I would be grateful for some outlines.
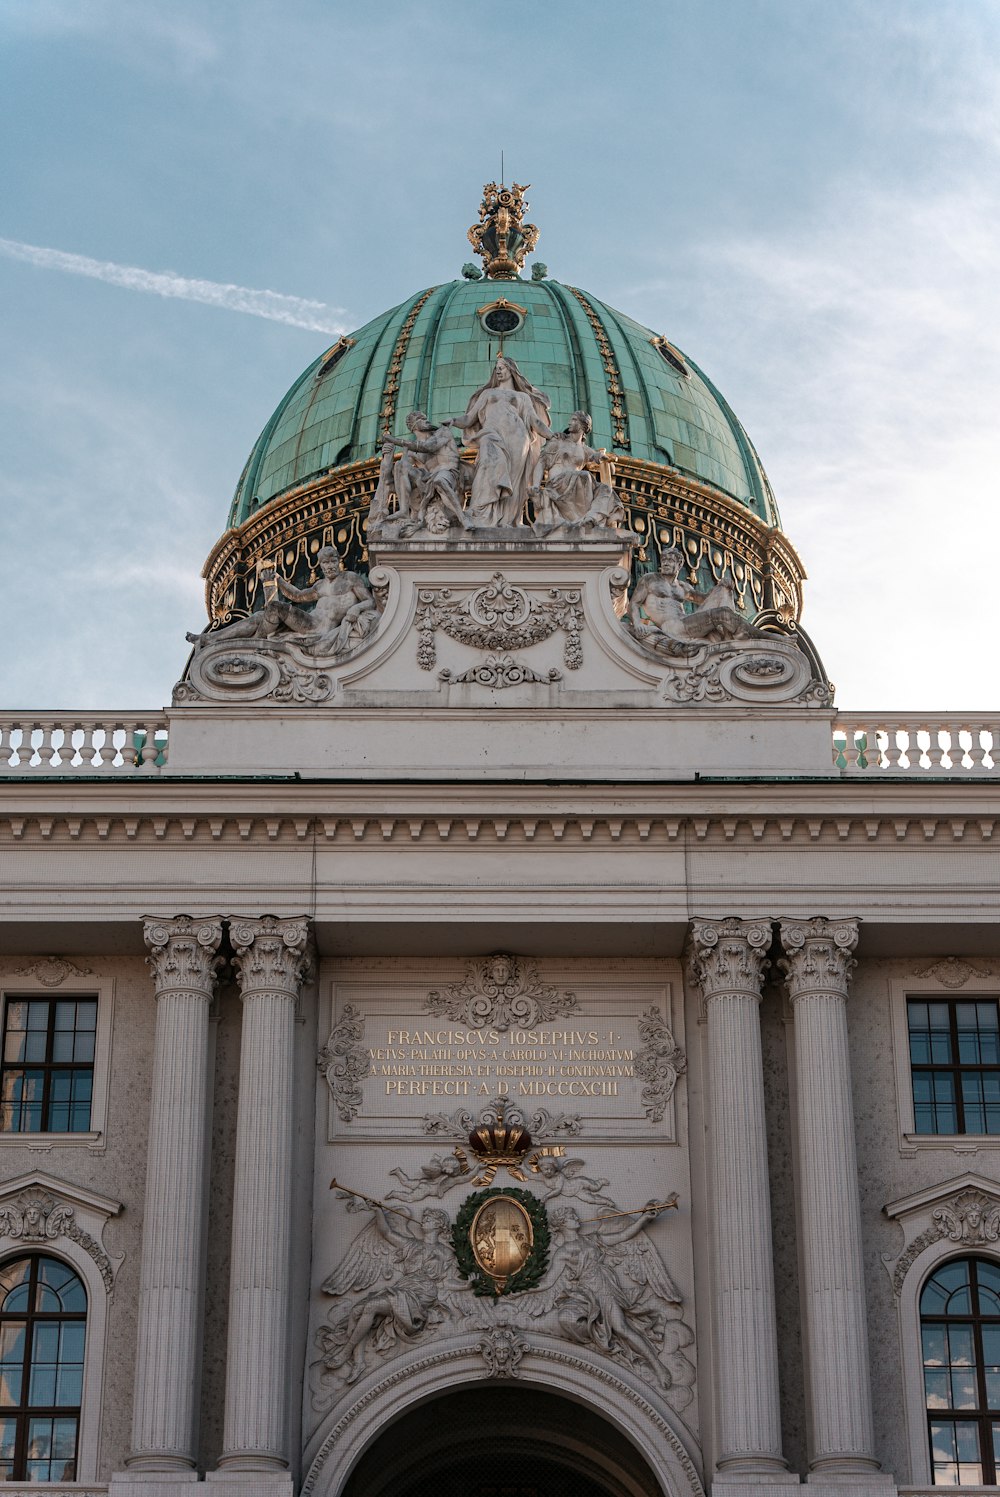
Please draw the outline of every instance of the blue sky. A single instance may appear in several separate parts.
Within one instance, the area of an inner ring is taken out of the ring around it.
[[[185,658],[184,632],[205,620],[200,566],[224,526],[230,495],[255,437],[290,382],[331,340],[323,328],[350,330],[414,291],[456,275],[469,254],[464,233],[504,149],[508,179],[526,180],[542,258],[554,276],[582,286],[686,348],[724,392],[753,436],[809,575],[805,620],[847,709],[996,709],[995,578],[1000,530],[1000,287],[1000,6],[993,0],[656,0],[499,7],[491,0],[358,4],[356,0],[0,0],[1,209],[0,530],[10,645],[0,666],[3,706],[124,708],[165,703]]]

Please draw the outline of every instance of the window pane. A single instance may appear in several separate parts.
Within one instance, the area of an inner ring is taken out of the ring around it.
[[[4,1043],[4,1061],[9,1062],[16,1062],[24,1059],[25,1051],[25,1037],[23,1031],[10,1030],[8,1027]]]
[[[91,1031],[86,1032],[77,1032],[74,1038],[73,1060],[93,1063],[95,1049],[95,1034]]]
[[[931,1058],[934,1063],[945,1064],[952,1062],[954,1058],[952,1050],[949,1005],[945,1003],[930,1003],[928,1006]]]
[[[974,1373],[968,1370],[956,1370],[951,1373],[952,1393],[952,1408],[966,1410],[975,1410],[978,1406],[976,1379]]]
[[[985,1133],[985,1112],[982,1085],[982,1072],[964,1072],[961,1077],[961,1082],[965,1116],[965,1133]]]
[[[986,1316],[1000,1316],[1000,1266],[984,1259],[977,1259],[977,1279],[979,1294],[979,1312]],[[996,1328],[984,1326],[984,1335],[988,1334],[992,1338],[996,1335]],[[999,1346],[1000,1342],[990,1339],[990,1346]]]
[[[969,1260],[959,1259],[950,1261],[942,1266],[927,1282],[921,1296],[921,1313],[925,1315],[939,1315],[948,1313],[948,1303],[955,1291],[968,1286],[970,1281]]]
[[[52,1402],[56,1407],[79,1407],[82,1401],[82,1364],[66,1364],[57,1369],[56,1394]]]
[[[51,1058],[54,1063],[65,1063],[73,1060],[74,1036],[72,1031],[57,1031],[53,1036]]]
[[[39,1261],[38,1278],[39,1286],[45,1286],[57,1295],[56,1307],[68,1311],[83,1311],[86,1307],[86,1295],[80,1279],[68,1266],[56,1260],[44,1258]]]
[[[29,1385],[29,1404],[33,1406],[51,1406],[55,1404],[56,1370],[54,1366],[42,1364],[32,1361]]]
[[[938,1410],[949,1409],[951,1405],[951,1383],[949,1371],[945,1370],[925,1369],[924,1379],[925,1383],[925,1401],[927,1409]]]
[[[946,1366],[948,1360],[947,1329],[944,1325],[925,1325],[922,1328],[923,1357],[925,1366],[938,1367]],[[922,1299],[922,1311],[927,1314],[929,1291],[932,1292],[937,1300],[943,1303],[943,1295],[932,1282],[925,1290]],[[933,1313],[940,1313],[939,1305],[935,1304]]]
[[[981,1002],[976,1003],[980,1059],[983,1064],[1000,1064],[1000,1021],[998,1021],[998,1009],[995,1001]]]
[[[970,1367],[974,1365],[975,1358],[973,1342],[973,1335],[971,1326],[951,1326],[949,1332],[950,1363],[954,1367]]]
[[[0,1480],[13,1480],[14,1467],[13,1462],[16,1440],[16,1421],[12,1418],[1,1418],[0,1423]]]
[[[25,1349],[24,1324],[14,1322],[5,1324],[0,1329],[0,1406],[8,1407],[18,1405],[21,1399],[24,1353]]]

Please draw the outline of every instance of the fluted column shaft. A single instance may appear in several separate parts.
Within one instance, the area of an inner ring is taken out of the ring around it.
[[[209,1096],[208,1042],[209,1008],[215,985],[222,928],[220,919],[195,921],[184,917],[145,920],[144,934],[154,978],[157,1008],[141,1264],[136,1374],[134,1391],[131,1468],[150,1470],[190,1469],[195,1465],[197,1363],[203,1284],[206,1136]]]
[[[295,1004],[309,964],[307,920],[265,916],[258,919],[232,918],[230,930],[243,1007],[234,1191],[224,1448],[220,1466],[252,1470],[282,1470],[288,1465],[287,1398],[293,1145],[293,1064]]]
[[[731,919],[693,922],[689,948],[690,970],[705,999],[710,1089],[711,1226],[717,1359],[719,1471],[782,1473],[775,1301],[759,1014],[761,988],[771,936],[769,924]]]
[[[858,1473],[875,1469],[862,1240],[846,1004],[859,927],[854,919],[836,922],[818,919],[781,921],[782,966],[786,973],[793,1011],[798,1095],[798,1153],[803,1282],[811,1413],[811,1468],[825,1475]]]

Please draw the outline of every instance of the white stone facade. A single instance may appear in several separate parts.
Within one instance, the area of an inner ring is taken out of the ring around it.
[[[287,1491],[357,1497],[351,1480],[397,1418],[480,1384],[524,1400],[562,1398],[631,1449],[641,1475],[600,1489],[680,1493],[809,1485],[865,1492],[930,1485],[916,1299],[925,1275],[951,1253],[1000,1260],[1000,1157],[992,1136],[916,1134],[907,1054],[906,997],[1000,994],[994,831],[1000,817],[995,766],[898,764],[859,764],[869,742],[782,664],[739,678],[759,644],[725,657],[720,700],[678,699],[675,667],[644,655],[616,612],[620,558],[607,540],[587,546],[405,546],[379,557],[380,627],[333,671],[323,701],[233,696],[244,668],[199,676],[230,683],[147,720],[169,732],[169,754],[100,769],[67,753],[11,754],[0,781],[0,980],[5,994],[98,996],[94,1123],[85,1135],[1,1134],[3,1256],[38,1245],[79,1268],[91,1302],[77,1488],[165,1496],[207,1481],[241,1494]],[[528,1192],[547,1220],[549,1265],[523,1292],[479,1297],[461,1276],[450,1234],[465,1200],[495,1185]],[[489,587],[498,574],[517,592],[508,629],[526,625],[521,649],[466,637],[443,608]],[[532,1149],[491,1175],[467,1136],[499,1100],[522,1113]],[[54,1230],[24,1225],[29,1192],[43,1192]]]

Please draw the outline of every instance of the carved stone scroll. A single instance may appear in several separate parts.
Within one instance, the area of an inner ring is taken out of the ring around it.
[[[339,1117],[345,1122],[352,1121],[361,1107],[363,1098],[361,1083],[371,1072],[371,1063],[368,1049],[364,1043],[364,1017],[360,1009],[353,1005],[345,1005],[340,1019],[331,1032],[326,1044],[318,1054],[317,1063],[328,1084]]]
[[[537,595],[511,583],[498,571],[486,585],[456,599],[449,588],[420,589],[416,623],[418,631],[417,662],[423,670],[432,670],[437,660],[435,634],[438,629],[463,644],[501,654],[530,647],[545,640],[560,629],[564,634],[564,663],[568,670],[578,669],[582,663],[583,616],[580,591],[573,589],[549,589],[546,596]]]
[[[471,964],[463,980],[442,990],[429,992],[424,1005],[424,1011],[478,1028],[486,1028],[505,1033],[514,1027],[529,1029],[536,1025],[571,1013],[577,1006],[576,996],[568,991],[561,993],[541,980],[537,967],[510,954],[498,953]]]
[[[641,1100],[646,1117],[653,1123],[661,1123],[679,1078],[686,1070],[686,1059],[683,1051],[677,1044],[659,1009],[654,1005],[644,1011],[639,1022],[639,1034],[644,1043],[635,1060],[635,1073],[644,1083]]]
[[[79,966],[65,958],[50,955],[14,970],[16,976],[34,977],[45,986],[49,987],[61,985],[69,976],[93,976],[93,969]]]

